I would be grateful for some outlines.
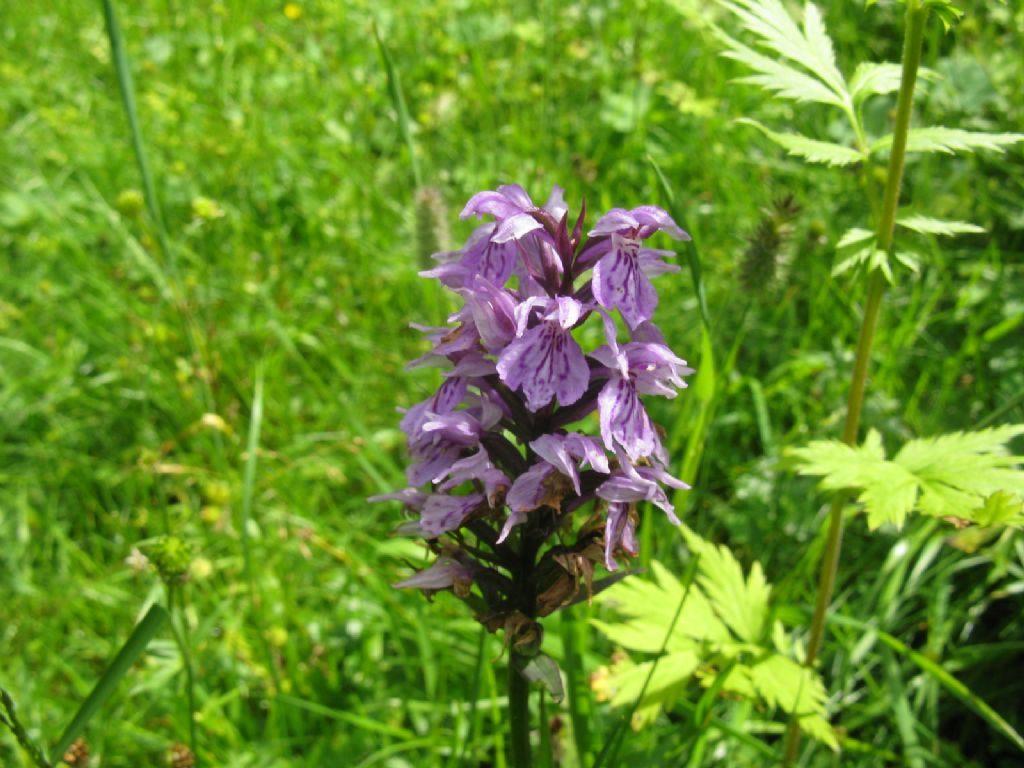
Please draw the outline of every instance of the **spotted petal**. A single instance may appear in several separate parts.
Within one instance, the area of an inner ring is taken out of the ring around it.
[[[609,450],[615,450],[616,443],[622,447],[629,459],[634,462],[655,452],[659,442],[653,425],[640,400],[635,387],[630,381],[614,374],[602,389],[598,396],[598,405],[601,434],[605,447]]]
[[[581,349],[568,330],[562,328],[557,321],[545,321],[526,332],[507,346],[498,359],[497,370],[502,381],[513,390],[522,389],[526,396],[528,408],[535,413],[556,398],[562,406],[571,405],[580,399],[589,384],[589,368]]]
[[[630,328],[634,328],[641,323],[650,320],[658,304],[657,294],[649,279],[642,269],[639,257],[640,241],[612,234],[612,249],[595,264],[592,284],[594,296],[598,303],[605,308],[618,308]]]
[[[464,496],[453,496],[436,494],[428,498],[421,513],[420,525],[423,533],[431,537],[435,537],[457,529],[469,514],[484,503],[484,498],[482,494],[475,493]]]

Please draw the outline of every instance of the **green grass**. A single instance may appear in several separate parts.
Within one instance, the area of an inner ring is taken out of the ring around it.
[[[528,14],[490,3],[443,2],[394,4],[303,2],[294,21],[275,3],[117,2],[148,164],[167,230],[165,251],[147,208],[98,3],[10,4],[0,14],[0,480],[0,679],[34,738],[51,748],[149,603],[165,600],[157,575],[125,563],[132,551],[171,531],[197,547],[192,577],[179,593],[195,672],[198,743],[203,765],[501,766],[506,702],[500,637],[485,637],[459,604],[444,594],[433,602],[390,588],[424,552],[389,536],[398,512],[364,498],[402,485],[403,445],[395,411],[428,395],[437,373],[402,368],[423,349],[409,321],[439,324],[450,305],[416,270],[412,167],[373,30],[375,23],[402,81],[422,180],[442,191],[458,240],[469,230],[454,217],[472,192],[515,180],[541,199],[558,182],[574,204],[585,194],[593,216],[610,206],[666,201],[650,155],[664,174],[699,248],[718,375],[715,405],[686,514],[691,527],[762,563],[795,612],[812,602],[824,498],[776,465],[784,447],[838,434],[863,290],[851,277],[830,278],[833,244],[846,228],[863,223],[862,196],[852,173],[807,170],[733,118],[747,116],[828,136],[825,111],[765,104],[755,89],[730,82],[743,71],[727,60],[688,2],[531,4]],[[919,277],[902,273],[884,308],[863,421],[891,440],[1023,418],[1024,161],[1018,148],[1003,156],[914,158],[905,192],[931,215],[977,222],[990,234],[927,244]],[[969,554],[948,545],[951,529],[924,522],[870,536],[858,520],[848,530],[835,610],[875,625],[954,675],[1020,730],[1020,684],[1005,671],[1024,665],[1024,543],[1013,533]],[[1021,754],[913,659],[847,622],[827,635],[823,667],[838,725],[853,739],[841,759],[812,749],[804,765],[860,764],[1015,765]],[[926,39],[925,64],[946,78],[923,89],[920,112],[950,125],[1012,132],[1022,125],[1021,10],[995,4],[972,12],[956,32]],[[190,741],[185,675],[172,634],[159,635],[85,732],[99,766],[159,765],[171,743]],[[764,755],[722,729],[699,729],[689,714],[697,698],[622,742],[619,765],[682,764],[700,744],[704,764],[764,765]],[[784,279],[766,296],[747,296],[738,285],[739,258],[764,206],[790,192],[802,206]],[[825,12],[843,60],[898,58],[899,13],[831,2]],[[683,273],[661,278],[658,322],[683,356],[700,367],[702,319],[682,253]],[[576,640],[584,678],[607,661],[614,649],[554,618],[544,644],[559,659],[564,638]],[[722,700],[711,704],[715,720],[776,747],[780,734],[760,732],[767,718]],[[652,406],[656,422],[678,426],[677,466],[696,416],[685,404],[690,394]],[[588,700],[586,742],[599,753],[622,713]],[[649,555],[678,565],[682,539],[652,514]],[[574,755],[570,710],[548,703],[566,726],[553,736],[557,752]],[[26,765],[12,737],[2,732],[0,765]],[[891,103],[881,98],[869,121],[884,125]],[[738,338],[735,366],[722,366]]]

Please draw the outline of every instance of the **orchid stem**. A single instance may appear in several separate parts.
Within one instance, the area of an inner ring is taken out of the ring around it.
[[[529,701],[529,683],[520,672],[519,655],[511,650],[508,671],[508,691],[510,734],[510,768],[530,768],[531,764],[530,744]]]
[[[892,146],[877,233],[877,247],[887,253],[891,250],[905,159],[915,86],[920,63],[924,28],[928,10],[917,0],[908,0],[901,76]],[[870,275],[867,299],[857,348],[854,368],[848,397],[843,442],[853,447],[857,442],[871,352],[886,282],[881,270],[876,268]],[[849,497],[847,492],[841,491],[833,497],[829,517],[829,526],[824,556],[820,570],[817,600],[812,622],[805,663],[809,667],[813,666],[821,649],[829,606],[832,598],[841,552],[843,529],[843,512]],[[800,734],[798,720],[793,717],[788,727],[785,750],[785,764],[793,764],[799,748]]]

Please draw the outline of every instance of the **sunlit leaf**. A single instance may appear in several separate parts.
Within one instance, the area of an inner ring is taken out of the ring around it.
[[[977,225],[961,221],[947,221],[920,215],[912,215],[898,218],[897,225],[920,233],[947,236],[952,236],[960,234],[970,234],[983,233],[985,229]]]
[[[860,162],[864,159],[860,152],[848,147],[830,142],[819,141],[799,134],[791,133],[779,133],[771,130],[755,120],[743,118],[737,121],[754,126],[771,140],[785,149],[790,154],[804,159],[810,162],[819,163],[835,166],[844,166]]]
[[[701,700],[717,701],[721,693],[755,702],[761,709],[779,709],[787,715],[795,715],[803,731],[835,749],[837,737],[825,718],[825,689],[817,673],[802,666],[803,654],[799,644],[790,642],[780,622],[769,625],[771,589],[758,562],[753,564],[746,575],[740,563],[727,548],[710,543],[685,526],[679,528],[696,560],[697,579],[690,585],[675,624],[671,624],[685,590],[679,580],[656,560],[652,564],[655,582],[632,579],[614,586],[596,601],[613,609],[621,616],[619,621],[592,621],[594,626],[618,645],[634,653],[660,653],[663,645],[667,652],[656,661],[640,661],[622,657],[596,674],[593,685],[599,697],[610,699],[613,706],[637,704],[632,723],[637,728],[651,723],[661,708],[669,708],[686,697],[689,685],[700,685],[704,690]],[[699,704],[694,717],[704,718]]]
[[[715,612],[740,640],[752,643],[759,643],[765,633],[770,589],[759,563],[754,563],[745,579],[741,565],[726,547],[712,545],[684,525],[680,527],[688,546],[695,555],[699,556],[698,581],[702,591],[708,598]]]
[[[844,78],[837,68],[832,43],[828,36],[817,7],[809,3],[804,8],[803,30],[799,27],[779,0],[737,0],[721,3],[733,12],[747,31],[758,38],[758,45],[803,67],[835,94],[841,104],[849,103],[849,94]]]
[[[1024,134],[1016,133],[991,133],[941,127],[909,129],[907,140],[907,152],[928,153],[939,152],[949,154],[987,150],[999,153],[1004,152],[1007,147],[1024,140]],[[871,153],[888,151],[892,145],[893,136],[889,134],[875,141],[871,146]]]
[[[886,459],[878,432],[870,432],[864,445],[853,448],[837,441],[818,441],[802,448],[792,449],[787,453],[798,461],[798,474],[820,476],[822,487],[829,490],[856,489],[868,515],[868,525],[872,528],[889,523],[900,526],[910,512],[916,509],[925,514],[990,526],[995,520],[1018,526],[1022,521],[1003,496],[992,499],[995,494],[1024,495],[1024,472],[1019,467],[1024,457],[1011,455],[1005,449],[1005,443],[1024,432],[1024,424],[970,432],[956,432],[936,438],[917,439],[906,443],[893,459]]]
[[[765,56],[726,36],[721,35],[728,49],[723,55],[745,64],[755,70],[758,74],[738,78],[737,82],[756,85],[780,97],[800,102],[816,102],[842,107],[844,102],[841,97],[819,80],[783,63],[777,59]]]

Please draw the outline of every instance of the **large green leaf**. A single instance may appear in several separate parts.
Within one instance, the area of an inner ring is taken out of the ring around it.
[[[746,576],[740,563],[727,548],[710,543],[685,526],[679,527],[695,559],[697,578],[686,590],[675,576],[655,560],[652,565],[655,581],[633,579],[620,583],[596,599],[599,604],[613,609],[620,615],[619,621],[592,621],[594,626],[617,644],[634,653],[661,654],[656,660],[636,661],[624,656],[598,674],[596,688],[616,706],[635,705],[633,727],[649,724],[661,709],[683,704],[688,686],[700,684],[704,689],[704,696],[717,701],[722,690],[733,697],[753,701],[762,709],[779,710],[796,718],[804,732],[835,749],[837,738],[825,717],[825,689],[817,673],[802,666],[803,651],[788,640],[780,622],[775,622],[772,633],[768,631],[771,589],[759,564],[754,563]]]
[[[699,558],[698,581],[702,591],[707,597],[714,611],[740,640],[750,643],[759,643],[765,635],[770,589],[759,563],[754,563],[746,579],[740,564],[726,547],[712,545],[683,524],[681,530],[689,548]]]
[[[950,517],[981,525],[1020,524],[1019,503],[1013,497],[1024,497],[1024,472],[1019,467],[1024,457],[1009,455],[1005,443],[1024,432],[1024,424],[970,432],[957,432],[939,437],[913,440],[904,445],[892,460],[886,458],[878,432],[870,431],[863,446],[853,447],[837,441],[819,441],[786,452],[798,461],[798,474],[820,476],[822,487],[829,490],[856,489],[867,511],[869,527],[874,528],[887,523],[902,525],[907,515],[914,510],[937,517]]]

